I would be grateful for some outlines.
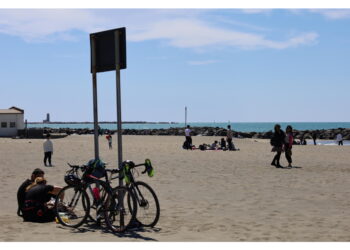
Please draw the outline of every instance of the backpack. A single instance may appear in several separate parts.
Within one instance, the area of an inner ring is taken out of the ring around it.
[[[190,146],[188,142],[186,141],[184,142],[182,147],[184,148],[182,149],[190,149]]]
[[[91,175],[97,178],[101,178],[106,175],[104,174],[106,173],[105,168],[106,164],[99,159],[91,159],[87,164],[87,169],[85,173],[88,175]]]

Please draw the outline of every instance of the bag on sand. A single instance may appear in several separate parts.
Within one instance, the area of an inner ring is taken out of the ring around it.
[[[188,142],[186,141],[184,142],[182,147],[184,148],[182,149],[190,149],[191,148]]]

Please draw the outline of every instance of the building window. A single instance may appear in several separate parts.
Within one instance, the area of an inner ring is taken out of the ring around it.
[[[7,128],[7,122],[1,122],[1,128]]]
[[[16,123],[14,122],[10,122],[10,128],[15,128],[16,127]]]

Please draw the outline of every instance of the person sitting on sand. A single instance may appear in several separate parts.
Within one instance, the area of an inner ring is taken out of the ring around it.
[[[285,133],[281,130],[281,126],[278,124],[277,123],[274,127],[274,133],[272,137],[270,142],[273,147],[271,151],[276,153],[271,164],[277,168],[283,168],[280,164],[280,157],[283,150],[283,146],[285,138]]]
[[[24,206],[23,210],[23,218],[25,221],[38,222],[49,222],[54,221],[55,217],[55,213],[53,209],[54,204],[50,201],[52,197],[56,197],[61,189],[60,187],[55,187],[51,185],[46,185],[46,180],[42,177],[37,177],[32,184],[29,185],[26,189]]]
[[[218,144],[217,146],[218,141],[214,141],[214,143],[212,143],[211,147],[210,145],[210,150],[217,150],[218,148]]]
[[[35,168],[31,175],[31,178],[24,181],[19,188],[17,192],[17,196],[18,206],[17,215],[22,217],[23,215],[22,208],[23,210],[24,205],[26,188],[31,184],[32,184],[37,177],[44,177],[44,171],[39,168]]]

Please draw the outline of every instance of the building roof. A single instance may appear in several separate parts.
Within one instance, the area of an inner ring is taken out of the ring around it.
[[[8,109],[0,109],[0,114],[23,114],[24,112],[24,110],[18,108],[14,106]]]

